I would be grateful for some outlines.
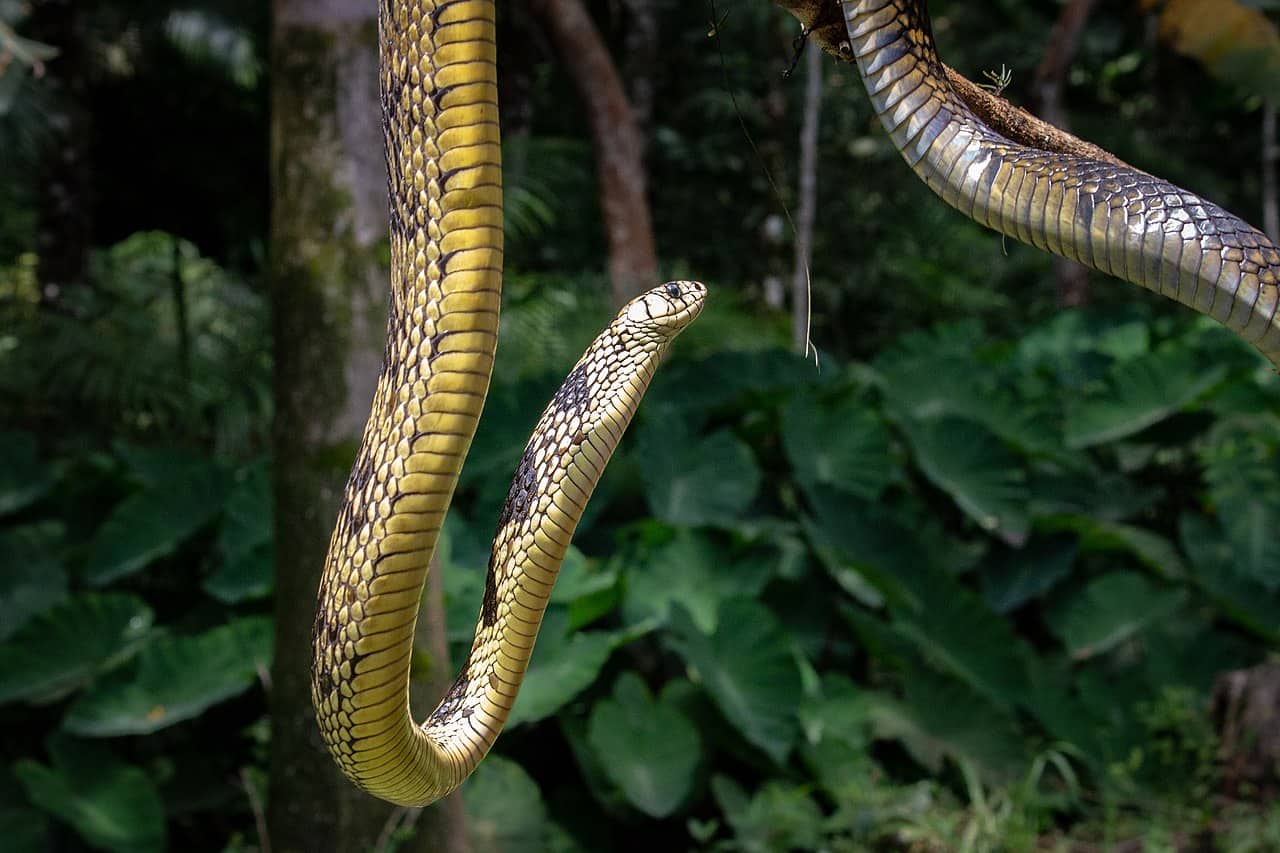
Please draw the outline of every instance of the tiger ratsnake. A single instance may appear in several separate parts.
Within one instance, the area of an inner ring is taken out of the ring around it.
[[[1280,251],[1264,234],[1218,206],[1168,182],[1132,168],[1010,142],[979,119],[952,89],[936,51],[925,0],[841,0],[848,51],[855,59],[874,109],[895,145],[916,174],[947,203],[994,230],[1165,295],[1223,323],[1280,366],[1280,317],[1277,313]]]
[[[391,200],[391,290],[385,362],[324,564],[313,636],[312,695],[322,737],[345,774],[366,791],[397,804],[420,807],[451,792],[476,768],[502,728],[521,684],[552,585],[588,499],[672,339],[702,311],[706,289],[697,282],[669,282],[631,301],[588,349],[539,419],[501,512],[472,650],[443,701],[421,726],[409,717],[408,688],[414,626],[430,558],[487,393],[496,342],[503,242],[493,0],[380,0],[381,92]]]
[[[522,679],[552,583],[587,498],[670,340],[701,311],[706,289],[694,282],[671,282],[631,303],[590,347],[539,420],[502,511],[472,651],[449,693],[425,723],[415,726],[409,714],[407,689],[414,622],[429,561],[487,390],[493,360],[501,279],[502,221],[493,0],[380,0],[381,84],[391,200],[391,293],[386,360],[324,566],[314,635],[313,698],[323,738],[345,773],[366,791],[402,805],[424,805],[455,789],[475,767],[496,739]],[[1013,143],[985,125],[951,89],[936,54],[924,0],[840,0],[848,42],[879,117],[911,168],[943,199],[986,226],[1178,300],[1222,322],[1280,365],[1280,318],[1276,317],[1280,251],[1256,229],[1200,197],[1132,168]]]

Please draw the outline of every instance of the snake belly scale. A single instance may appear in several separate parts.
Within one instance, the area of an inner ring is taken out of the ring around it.
[[[589,348],[538,421],[501,514],[472,649],[449,693],[423,724],[414,724],[407,701],[415,621],[430,559],[487,394],[495,353],[502,271],[502,203],[493,0],[380,0],[382,106],[390,197],[391,293],[384,364],[323,567],[313,638],[312,694],[322,738],[346,776],[366,791],[400,805],[422,806],[454,790],[473,771],[498,736],[523,678],[553,582],[584,506],[670,342],[703,309],[706,288],[695,282],[670,282],[631,301]]]
[[[976,221],[1006,235],[1165,295],[1221,322],[1246,340],[1277,366],[1280,361],[1280,251],[1264,234],[1215,204],[1163,180],[1131,168],[1013,143],[984,124],[952,90],[937,54],[925,0],[841,0],[849,46],[875,110],[893,142],[912,169],[942,199]]]

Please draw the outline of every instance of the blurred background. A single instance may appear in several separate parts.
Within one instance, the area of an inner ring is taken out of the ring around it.
[[[553,0],[499,4],[507,243],[503,328],[493,389],[449,522],[415,665],[416,715],[427,713],[471,641],[496,514],[530,428],[578,354],[627,296],[666,278],[697,277],[713,288],[707,313],[678,342],[590,508],[555,592],[511,727],[462,793],[421,813],[384,806],[349,787],[320,748],[308,697],[309,635],[318,571],[382,355],[388,259],[374,0],[0,1],[0,844],[8,851],[430,851],[1280,850],[1277,644],[1280,630],[1280,383],[1247,345],[1190,311],[993,234],[945,207],[911,175],[875,121],[854,70],[796,44],[797,22],[767,0]],[[1213,199],[1276,236],[1275,93],[1280,90],[1275,3],[1225,0],[990,0],[931,4],[943,58],[962,72],[1147,170]],[[804,357],[806,270],[812,278],[812,354]]]

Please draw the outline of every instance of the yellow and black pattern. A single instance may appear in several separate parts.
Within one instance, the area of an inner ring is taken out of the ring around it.
[[[878,116],[911,168],[947,202],[975,220],[1002,233],[1170,297],[1222,322],[1280,366],[1280,251],[1265,235],[1225,210],[1181,188],[1137,170],[1012,143],[983,123],[952,91],[941,66],[932,37],[925,0],[842,0],[849,43]]]
[[[414,626],[429,563],[487,392],[496,344],[502,265],[502,205],[493,0],[382,0],[380,12],[383,111],[391,203],[391,293],[385,357],[370,416],[347,486],[322,575],[313,643],[313,699],[322,736],[343,771],[364,790],[401,805],[422,806],[456,789],[491,747],[515,699],[552,583],[583,507],[671,339],[700,312],[706,291],[697,283],[670,283],[632,302],[587,352],[538,424],[503,512],[472,652],[448,696],[421,727],[409,715],[408,688]]]

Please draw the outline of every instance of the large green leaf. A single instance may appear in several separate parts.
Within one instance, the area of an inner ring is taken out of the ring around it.
[[[790,751],[798,731],[794,704],[801,691],[801,678],[785,632],[771,611],[758,602],[745,599],[735,599],[722,603],[715,633],[710,636],[703,634],[684,610],[676,609],[672,615],[673,645],[689,666],[694,680],[699,682],[732,725],[748,740],[781,764]]]
[[[877,739],[892,739],[900,741],[917,761],[935,775],[942,772],[942,760],[947,757],[967,759],[975,764],[989,780],[1007,783],[1024,765],[1026,753],[1024,744],[1018,735],[1013,718],[985,701],[962,684],[924,671],[912,670],[905,674],[905,694],[900,700],[878,694],[871,710],[872,727]]]
[[[29,622],[7,642],[0,646],[0,703],[23,699],[33,702],[53,701],[80,687],[100,671],[107,669],[134,654],[142,643],[152,624],[152,612],[142,601],[132,596],[113,594],[87,594],[61,603]]]
[[[73,702],[64,719],[64,727],[76,734],[93,737],[147,734],[196,716],[214,704],[237,695],[249,688],[270,665],[273,627],[267,617],[248,617],[196,636],[160,638],[143,649],[135,672],[120,675],[96,686]]]
[[[930,566],[954,574],[962,573],[974,562],[974,550],[950,539],[934,518],[922,515],[919,508],[909,504],[893,506],[869,503],[827,489],[815,492],[811,501],[814,512],[813,520],[805,519],[805,527],[817,553],[827,570],[843,589],[868,607],[878,608],[887,601],[895,606],[919,607],[920,603],[912,590],[920,586],[910,579],[917,566]]]
[[[1083,448],[1129,436],[1165,419],[1194,401],[1225,376],[1226,368],[1221,365],[1205,366],[1186,350],[1153,353],[1116,364],[1110,373],[1105,388],[1099,393],[1081,398],[1069,407],[1066,422],[1066,438],[1069,448]]]
[[[917,464],[933,483],[952,497],[960,508],[985,530],[996,533],[1010,543],[1019,544],[1028,536],[1029,524],[1026,508],[1028,497],[1024,471],[1018,458],[993,435],[981,426],[965,420],[947,418],[928,422],[905,424],[905,431],[914,451]]]
[[[1061,639],[1073,658],[1084,659],[1103,654],[1156,621],[1165,618],[1182,604],[1186,596],[1183,590],[1158,587],[1145,576],[1134,572],[1113,572],[1095,579],[1076,591],[1060,605],[1048,611],[1046,617],[1051,629]]]
[[[679,530],[669,542],[642,555],[644,564],[628,567],[623,612],[628,622],[633,623],[651,619],[666,621],[674,604],[679,604],[687,610],[700,630],[708,634],[715,632],[718,607],[728,598],[756,596],[770,578],[771,566],[763,558],[737,557],[727,548],[718,547],[710,537],[694,531]]]
[[[568,633],[568,614],[560,607],[548,610],[527,672],[507,723],[511,726],[541,720],[555,713],[595,681],[612,652],[650,630],[651,626],[638,626],[634,629],[615,632],[588,631]]]
[[[1161,535],[1141,527],[1102,520],[1086,515],[1054,516],[1043,521],[1043,528],[1050,531],[1061,530],[1070,530],[1078,533],[1080,550],[1084,552],[1101,552],[1122,551],[1130,554],[1163,578],[1173,580],[1184,578],[1186,574],[1185,565],[1175,546]]]
[[[1215,431],[1203,454],[1206,464],[1206,478],[1210,486],[1210,496],[1216,506],[1232,552],[1237,573],[1272,590],[1280,588],[1280,538],[1275,535],[1280,526],[1280,440],[1274,435],[1274,428],[1265,430],[1256,421],[1245,418]]]
[[[227,563],[234,563],[252,552],[270,544],[272,540],[273,499],[269,467],[264,462],[249,467],[242,472],[227,497],[223,510],[223,518],[219,535],[219,546]]]
[[[782,435],[783,447],[801,485],[807,488],[814,485],[826,485],[868,500],[875,500],[895,476],[896,464],[890,452],[889,435],[882,422],[865,402],[844,400],[834,407],[819,406],[810,396],[797,395],[782,413]]]
[[[471,849],[490,853],[544,853],[547,828],[547,813],[537,784],[517,763],[499,756],[489,756],[478,768],[461,789],[467,815],[467,833]]]
[[[165,848],[165,827],[163,807],[159,794],[146,773],[140,768],[122,762],[103,746],[56,736],[49,741],[52,767],[29,760],[18,761],[14,770],[33,803],[73,826],[87,843],[98,849],[123,853],[147,853]]]
[[[59,555],[64,537],[64,527],[58,522],[43,522],[0,531],[0,575],[0,613],[5,615],[0,621],[0,641],[7,639],[34,617],[67,598],[67,575]]]
[[[921,605],[918,609],[896,609],[893,614],[893,628],[909,638],[931,664],[959,678],[994,705],[1005,709],[1027,702],[1028,686],[1024,660],[1031,656],[1030,647],[1013,632],[1009,623],[989,608],[985,601],[944,571],[921,564],[911,574],[912,591]]]
[[[640,452],[644,462],[642,472],[646,486],[649,506],[656,517],[675,525],[693,526],[731,521],[750,505],[760,485],[761,475],[749,448],[729,431],[723,430],[704,438],[696,438],[685,429],[682,421],[666,418],[647,421],[641,436]]]
[[[171,478],[135,493],[119,504],[98,530],[90,546],[90,556],[84,571],[84,579],[92,585],[101,586],[140,570],[154,560],[172,552],[199,529],[213,519],[222,507],[227,485],[226,477],[216,466],[210,464],[199,468],[180,470]]]
[[[1069,576],[1078,551],[1075,541],[1068,537],[1053,537],[1033,540],[1024,548],[1006,550],[983,567],[981,575],[982,590],[987,601],[998,613],[1008,613],[1037,598]]]
[[[39,460],[35,437],[29,433],[17,432],[0,432],[0,516],[15,511],[36,501],[49,491],[55,479],[52,469]]]
[[[923,422],[952,418],[980,424],[1005,441],[1030,453],[1060,453],[1061,440],[1051,419],[1024,400],[1015,400],[997,381],[997,369],[978,360],[976,353],[986,340],[977,324],[966,323],[938,327],[929,331],[908,334],[878,358],[875,365],[888,412],[898,421]]]
[[[611,698],[600,700],[592,710],[588,727],[588,739],[605,772],[638,810],[652,817],[659,818],[672,814],[691,794],[701,756],[701,740],[694,725],[676,706],[661,700],[655,702],[638,675],[627,672],[618,679]]]
[[[271,594],[274,583],[274,548],[268,544],[237,555],[234,559],[229,560],[203,582],[201,586],[212,597],[226,604],[234,604],[249,600],[266,598]]]
[[[570,545],[551,594],[550,604],[567,607],[569,616],[569,630],[577,630],[594,622],[615,610],[621,598],[622,593],[618,568],[612,564],[601,565],[600,561],[587,559],[576,547]]]
[[[1280,594],[1237,572],[1233,565],[1232,552],[1219,530],[1205,518],[1185,513],[1180,519],[1180,540],[1195,569],[1190,578],[1208,593],[1223,613],[1238,624],[1273,644],[1280,644]]]

